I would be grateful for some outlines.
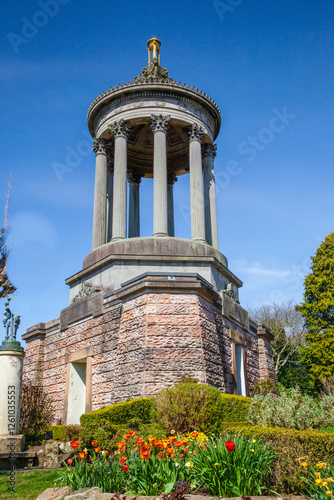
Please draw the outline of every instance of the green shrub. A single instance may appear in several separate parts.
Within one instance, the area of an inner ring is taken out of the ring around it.
[[[116,404],[85,414],[81,416],[81,424],[84,428],[81,435],[85,443],[89,443],[91,439],[96,439],[106,447],[114,447],[116,441],[122,439],[122,434],[126,433],[129,429],[140,430],[142,434],[146,435],[146,427],[152,433],[163,435],[163,428],[167,434],[173,429],[182,432],[189,432],[197,429],[208,433],[220,431],[221,422],[240,422],[245,423],[250,402],[250,398],[227,394],[221,394],[219,390],[207,385],[198,384],[195,379],[184,378],[174,387],[163,390],[154,398],[148,398],[136,399]],[[77,440],[77,435],[72,437]]]
[[[265,425],[271,427],[281,427],[302,430],[312,428],[319,428],[333,425],[334,421],[334,396],[325,396],[318,401],[307,395],[302,395],[298,387],[290,390],[280,390],[278,395],[268,394],[264,396],[258,395],[252,399],[247,418],[248,421],[254,425]]]
[[[278,392],[278,387],[276,381],[270,378],[271,377],[266,377],[268,378],[261,379],[257,381],[254,385],[253,390],[254,395],[260,395],[265,396],[268,394],[277,394]]]
[[[51,426],[47,427],[46,431],[52,431],[53,435],[53,440],[60,441],[65,441],[78,440],[80,437],[81,433],[83,429],[81,426],[77,425],[57,425],[55,426]]]
[[[247,422],[247,416],[248,412],[251,402],[251,398],[241,396],[226,394],[220,394],[223,401],[223,409],[222,422]]]
[[[127,424],[131,420],[136,419],[140,422],[144,423],[148,423],[152,422],[152,413],[154,410],[154,398],[141,398],[119,403],[97,410],[84,414],[80,418],[80,422],[83,427],[90,426],[96,426],[96,428],[106,422],[117,425]]]
[[[43,387],[29,383],[22,384],[22,390],[20,412],[20,434],[25,434],[28,441],[32,439],[41,437],[43,435],[53,419],[54,412],[52,406],[52,399],[46,392],[45,394]]]
[[[186,433],[195,430],[205,432],[219,432],[224,413],[224,404],[219,390],[207,385],[199,384],[195,382],[181,381],[173,387],[163,389],[156,397],[156,418],[163,426],[168,434],[172,429],[178,432]]]
[[[223,431],[237,434],[241,434],[248,438],[262,439],[266,442],[271,445],[278,455],[272,466],[274,477],[273,475],[272,489],[276,491],[290,493],[301,493],[306,486],[300,477],[300,469],[299,462],[295,460],[306,456],[310,462],[323,461],[334,462],[334,435],[330,433],[313,430],[302,431],[291,429],[274,428],[257,426],[243,426],[239,424],[229,424],[223,424]]]

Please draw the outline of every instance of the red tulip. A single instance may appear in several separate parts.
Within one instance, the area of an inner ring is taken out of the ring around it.
[[[233,452],[235,448],[235,443],[232,441],[227,441],[225,444],[226,448],[229,452]]]
[[[75,449],[79,446],[79,442],[77,441],[72,441],[71,443],[70,441],[70,446],[74,449]]]
[[[123,465],[122,468],[122,470],[126,472],[127,470],[128,472],[129,466],[127,465]]]

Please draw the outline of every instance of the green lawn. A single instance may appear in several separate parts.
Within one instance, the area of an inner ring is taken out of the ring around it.
[[[10,491],[8,482],[9,480],[9,473],[0,473],[0,496],[1,500],[35,500],[46,488],[53,488],[53,484],[54,480],[57,476],[57,470],[30,470],[28,471],[16,472],[16,487],[15,491]]]

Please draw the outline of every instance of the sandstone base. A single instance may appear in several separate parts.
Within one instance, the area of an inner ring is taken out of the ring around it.
[[[127,399],[152,396],[164,387],[172,385],[182,377],[188,375],[196,378],[202,383],[211,385],[226,393],[252,395],[253,384],[262,377],[275,377],[270,342],[272,337],[268,329],[253,323],[234,297],[224,293],[217,293],[210,284],[197,274],[154,275],[150,274],[132,280],[110,294],[96,292],[75,302],[61,312],[59,319],[30,328],[22,338],[27,341],[23,377],[41,383],[53,399],[56,416],[66,423],[76,423],[69,419],[73,381],[72,376],[73,366],[86,377],[85,402],[82,413]],[[243,372],[238,374],[238,367],[242,361]]]

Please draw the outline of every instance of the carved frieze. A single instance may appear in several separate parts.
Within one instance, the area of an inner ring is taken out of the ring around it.
[[[85,283],[81,283],[79,291],[76,296],[72,299],[72,303],[78,302],[78,301],[82,299],[90,296],[100,291],[100,290],[96,288],[89,284]]]

